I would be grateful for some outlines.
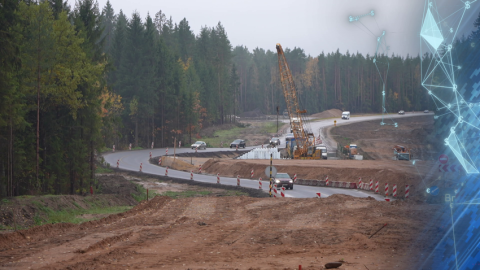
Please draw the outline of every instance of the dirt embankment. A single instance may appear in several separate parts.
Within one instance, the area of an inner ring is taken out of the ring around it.
[[[379,182],[380,187],[383,187],[385,183],[389,183],[391,188],[395,183],[399,188],[399,192],[403,192],[403,188],[406,184],[410,185],[410,195],[423,194],[423,189],[417,190],[421,183],[421,174],[428,170],[432,166],[431,162],[420,161],[416,163],[417,169],[415,169],[411,163],[398,161],[381,161],[367,160],[363,161],[347,160],[274,160],[273,164],[277,169],[278,172],[285,172],[292,176],[297,173],[297,179],[311,179],[324,180],[328,175],[329,181],[357,182],[359,177],[364,182],[372,179]],[[206,173],[214,175],[218,173],[223,176],[234,177],[238,175],[243,178],[250,178],[250,173],[253,168],[254,171],[254,179],[261,177],[265,179],[264,169],[269,165],[269,160],[246,160],[242,161],[232,160],[215,160],[211,159],[204,164],[202,168]]]
[[[7,198],[0,202],[0,226],[8,228],[26,228],[45,223],[49,218],[49,213],[74,210],[87,210],[93,208],[103,208],[119,206],[135,206],[138,202],[134,199],[133,195],[139,195],[141,194],[136,185],[124,179],[123,176],[113,175],[101,175],[98,179],[100,189],[96,191],[94,196],[66,195],[25,196]],[[88,216],[87,220],[96,216]]]
[[[78,225],[68,224],[45,225],[24,231],[0,236],[0,266],[9,269],[91,269],[95,268],[116,269],[145,268],[186,269],[295,269],[300,265],[305,269],[320,269],[325,263],[342,260],[344,265],[337,269],[417,269],[424,262],[426,254],[435,247],[436,242],[444,233],[442,228],[422,229],[433,217],[439,206],[400,201],[389,203],[376,201],[370,198],[357,198],[341,195],[334,195],[324,199],[308,199],[229,197],[189,198],[176,200],[166,197],[156,197],[148,202],[143,202],[130,211]],[[371,236],[386,223],[388,225],[373,236]]]
[[[321,119],[332,118],[341,117],[342,113],[342,111],[338,109],[332,109],[311,115],[310,117],[314,119]]]
[[[5,233],[16,228],[23,229],[42,224],[61,221],[56,221],[58,215],[62,215],[62,212],[74,212],[79,214],[75,217],[83,219],[78,221],[87,221],[102,218],[109,215],[108,211],[100,209],[137,205],[139,200],[146,200],[146,194],[145,189],[149,189],[149,199],[157,195],[167,195],[173,197],[204,197],[241,196],[264,197],[268,196],[263,191],[233,186],[219,186],[215,184],[179,179],[163,176],[154,176],[147,174],[135,172],[126,172],[114,169],[118,172],[98,175],[99,190],[95,190],[93,197],[89,193],[85,196],[70,195],[25,196],[9,198],[0,201],[0,233]],[[113,208],[113,212],[125,211],[122,207],[120,211]],[[97,214],[88,214],[97,211],[102,212]],[[52,213],[55,220],[50,220]]]
[[[330,129],[330,133],[334,139],[342,145],[347,145],[351,143],[355,143],[372,158],[378,160],[392,160],[393,156],[393,147],[396,145],[401,145],[412,150],[413,159],[428,160],[435,160],[438,151],[434,144],[437,140],[434,136],[434,120],[432,115],[424,116],[400,118],[394,118],[398,125],[397,129],[391,125],[380,126],[380,120],[370,121],[338,126]],[[390,122],[390,120],[385,120],[385,122]]]

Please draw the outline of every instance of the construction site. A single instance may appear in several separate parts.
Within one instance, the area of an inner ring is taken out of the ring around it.
[[[281,45],[277,44],[280,76],[287,108],[283,115],[287,122],[281,124],[282,133],[260,135],[247,129],[257,121],[271,122],[273,117],[258,118],[258,112],[239,122],[246,127],[243,137],[249,143],[262,142],[260,150],[242,149],[209,151],[195,148],[181,153],[167,154],[149,158],[150,165],[165,169],[165,176],[143,172],[140,162],[140,172],[122,169],[119,158],[115,172],[99,175],[100,194],[93,194],[93,189],[84,196],[16,199],[2,203],[2,226],[7,229],[0,236],[0,269],[11,269],[270,269],[427,269],[429,253],[444,233],[444,228],[433,226],[442,204],[434,204],[426,190],[430,185],[442,183],[446,189],[456,185],[435,170],[438,146],[431,143],[435,138],[432,114],[396,119],[395,127],[381,124],[377,120],[336,123],[339,116],[346,121],[356,116],[335,109],[310,116],[300,108],[294,83]],[[262,191],[261,180],[259,189],[240,187],[240,180],[255,182],[261,177],[268,178],[264,170],[273,164],[278,172],[293,175],[291,189],[298,185],[336,189],[332,195],[322,197],[320,192],[306,190],[283,199],[271,183],[269,193]],[[73,208],[84,211],[77,218],[87,222],[68,223],[48,221],[52,215]],[[91,213],[86,211],[94,205],[125,207],[114,214]],[[193,173],[217,177],[217,184],[193,181]],[[190,180],[167,176],[168,169],[192,173]],[[342,194],[339,188],[348,188],[370,194],[362,197]],[[220,177],[237,177],[237,186],[220,185]],[[319,120],[326,124],[313,130],[307,123]],[[252,151],[263,152],[263,157],[248,155]],[[278,142],[267,141],[274,135],[279,136]],[[105,160],[101,165],[112,165]]]
[[[0,235],[1,269],[139,269],[143,268],[188,269],[300,269],[323,269],[329,263],[338,263],[336,269],[417,269],[428,260],[425,256],[445,230],[432,225],[442,204],[429,204],[424,181],[429,185],[439,179],[431,173],[435,155],[434,146],[428,144],[427,138],[432,135],[433,116],[422,116],[398,120],[399,128],[382,127],[375,121],[356,123],[329,128],[327,138],[341,144],[357,144],[360,153],[370,158],[363,160],[342,159],[312,160],[282,159],[273,161],[278,171],[297,175],[299,184],[306,179],[324,180],[328,176],[330,181],[356,182],[358,178],[379,181],[381,187],[387,182],[391,185],[410,185],[410,197],[405,199],[400,188],[398,196],[389,202],[343,195],[332,195],[327,198],[296,199],[292,198],[270,198],[266,192],[248,193],[247,189],[138,173],[124,173],[120,171],[102,176],[116,186],[125,186],[123,199],[107,199],[119,205],[132,205],[133,209],[114,215],[93,215],[87,218],[94,220],[76,225],[65,223],[49,224]],[[202,164],[203,174],[248,178],[253,169],[259,177],[270,160],[235,160],[242,152],[200,152],[189,154],[181,154],[173,164],[166,157],[164,166],[179,170],[190,171]],[[16,213],[18,223],[29,228],[40,211],[32,212],[35,204],[12,203],[4,209],[3,224],[13,227],[14,217],[8,213]],[[153,197],[140,203],[128,198],[131,190],[130,181],[149,189]],[[410,161],[396,160],[393,148],[397,145],[407,145],[418,160],[414,171]],[[68,203],[55,200],[37,199],[51,209],[67,207]],[[167,193],[193,191],[193,197],[168,197]],[[119,195],[97,194],[95,198]],[[88,203],[81,204],[76,200],[80,207],[88,208]],[[111,194],[121,194],[120,190],[114,189]],[[228,193],[220,191],[226,188]]]

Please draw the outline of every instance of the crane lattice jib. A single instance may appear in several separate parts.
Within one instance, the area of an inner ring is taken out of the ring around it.
[[[302,116],[301,114],[307,112],[304,110],[300,111],[299,107],[299,103],[297,93],[292,75],[287,62],[281,45],[278,42],[276,46],[277,51],[279,67],[280,77],[286,104],[290,121],[291,128],[297,145],[297,148],[302,156],[306,153],[310,142],[307,138],[304,128]]]

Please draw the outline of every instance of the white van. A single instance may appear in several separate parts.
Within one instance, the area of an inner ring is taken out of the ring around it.
[[[342,113],[342,117],[340,118],[348,120],[350,119],[350,112],[349,111],[345,111]]]

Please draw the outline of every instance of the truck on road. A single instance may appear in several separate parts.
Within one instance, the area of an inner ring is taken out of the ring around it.
[[[342,119],[349,120],[350,118],[350,113],[349,111],[345,111],[343,112],[342,113],[342,117],[341,117]]]

